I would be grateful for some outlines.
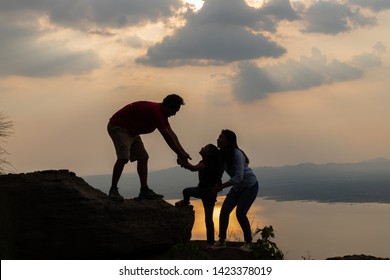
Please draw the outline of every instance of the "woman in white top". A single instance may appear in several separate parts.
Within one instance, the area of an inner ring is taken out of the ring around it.
[[[212,246],[216,249],[226,247],[226,234],[229,222],[229,216],[235,207],[237,207],[236,212],[237,219],[243,231],[245,243],[241,248],[242,250],[249,251],[252,243],[252,234],[250,224],[247,217],[247,213],[257,196],[258,190],[258,181],[251,168],[248,167],[249,160],[245,153],[238,147],[236,134],[233,131],[224,129],[221,133],[217,141],[217,144],[220,149],[224,163],[224,168],[230,177],[228,181],[215,187],[214,191],[218,192],[225,188],[232,186],[223,203],[220,214],[219,223],[219,240]]]

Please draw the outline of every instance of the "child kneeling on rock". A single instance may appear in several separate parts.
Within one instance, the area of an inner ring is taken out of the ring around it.
[[[224,171],[219,150],[214,144],[208,144],[201,149],[199,153],[202,157],[202,159],[197,165],[193,165],[178,158],[178,164],[191,171],[198,171],[199,182],[197,187],[191,187],[183,189],[183,199],[175,203],[175,206],[180,207],[186,206],[190,204],[190,197],[200,198],[202,201],[205,213],[205,218],[207,237],[207,243],[211,245],[215,243],[214,233],[213,213],[217,194],[210,190],[221,183],[221,178]]]

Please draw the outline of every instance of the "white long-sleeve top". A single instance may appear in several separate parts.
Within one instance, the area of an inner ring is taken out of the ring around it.
[[[242,151],[236,148],[234,152],[233,163],[232,167],[229,170],[226,163],[224,164],[225,170],[231,178],[228,182],[232,184],[235,190],[241,190],[245,188],[251,187],[257,182],[257,178],[250,167],[249,167],[247,162],[245,156]]]

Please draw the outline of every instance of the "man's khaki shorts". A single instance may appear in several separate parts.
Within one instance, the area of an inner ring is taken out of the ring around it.
[[[141,138],[139,135],[135,136],[130,135],[127,130],[122,128],[118,126],[112,125],[109,121],[107,128],[109,134],[113,142],[116,151],[117,159],[126,159],[132,162],[139,160],[148,159],[149,157]]]

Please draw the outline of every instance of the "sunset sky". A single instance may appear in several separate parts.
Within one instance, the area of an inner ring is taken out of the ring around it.
[[[182,95],[186,103],[175,117],[170,118],[171,126],[194,161],[199,161],[199,148],[208,143],[215,143],[221,129],[228,128],[237,132],[240,147],[248,154],[252,166],[278,166],[302,163],[354,162],[380,157],[390,158],[390,0],[332,0],[328,1],[306,0],[299,1],[279,0],[211,0],[201,1],[159,0],[1,0],[0,5],[0,110],[14,122],[14,133],[2,145],[9,153],[7,159],[13,165],[12,172],[26,172],[48,169],[69,169],[79,175],[110,173],[116,156],[106,129],[108,118],[127,103],[139,100],[161,101],[169,92]],[[176,166],[176,158],[157,131],[142,137],[150,156],[150,170],[158,170]],[[135,165],[128,165],[124,172],[135,172]]]

